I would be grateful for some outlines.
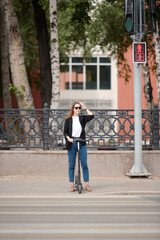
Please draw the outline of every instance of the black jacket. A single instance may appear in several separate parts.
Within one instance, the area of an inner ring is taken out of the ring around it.
[[[85,127],[86,123],[93,119],[94,117],[94,115],[80,115],[79,118],[80,123],[82,127],[82,131],[80,137],[80,138],[85,140]],[[71,139],[72,137],[72,117],[68,118],[67,118],[64,125],[64,133],[65,139],[68,135]],[[66,138],[66,147],[67,149],[71,149],[72,143],[70,143]],[[86,142],[82,142],[82,145],[86,145]]]

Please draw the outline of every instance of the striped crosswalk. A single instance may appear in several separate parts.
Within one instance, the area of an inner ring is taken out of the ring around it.
[[[115,196],[85,197],[81,195],[76,195],[73,197],[9,197],[0,197],[0,239],[3,240],[26,239],[30,240],[35,239],[43,240],[52,239],[105,239],[110,240],[115,239],[119,240],[126,239],[145,240],[160,239],[160,196]]]

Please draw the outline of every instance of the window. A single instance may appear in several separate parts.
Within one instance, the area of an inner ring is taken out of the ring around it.
[[[72,89],[83,89],[83,66],[72,66]]]
[[[82,57],[70,57],[69,60],[68,64],[61,63],[60,84],[60,86],[61,90],[68,89],[79,90],[81,89],[85,90],[85,89],[89,90],[96,89],[111,89],[111,59],[106,57],[93,57],[87,62],[86,63]]]
[[[111,63],[111,59],[110,58],[100,57],[100,63]]]
[[[81,57],[72,57],[71,61],[72,59],[72,63],[83,63],[83,58]]]
[[[86,66],[86,89],[97,89],[97,66]]]
[[[111,75],[110,77],[111,71],[111,66],[100,66],[100,89],[111,89],[110,82],[110,81]]]

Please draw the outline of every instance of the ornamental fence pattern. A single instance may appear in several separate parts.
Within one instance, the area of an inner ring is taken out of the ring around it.
[[[0,109],[0,149],[41,149],[45,150],[58,149],[65,149],[65,139],[63,135],[64,121],[70,111],[65,109],[50,110],[46,103],[43,109],[24,109]],[[103,110],[92,110],[92,111],[96,117],[88,123],[86,127],[86,136],[88,148],[100,149],[127,149],[125,150],[134,149],[134,110],[117,110],[113,109]],[[156,104],[153,110],[142,110],[142,143],[143,149],[150,149],[159,150],[159,140],[160,133],[159,126],[160,112]],[[82,109],[82,114],[87,114],[83,111]]]

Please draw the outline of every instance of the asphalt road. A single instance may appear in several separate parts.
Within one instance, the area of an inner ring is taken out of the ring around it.
[[[102,239],[113,240],[111,239],[124,240],[147,240],[160,240],[160,196],[148,195],[139,196],[137,195],[121,195],[93,197],[87,197],[84,195],[78,195],[78,193],[72,197],[49,197],[0,197],[0,240],[17,240],[21,239],[25,240],[40,239],[38,240],[57,239],[78,239],[85,239],[89,240]]]

